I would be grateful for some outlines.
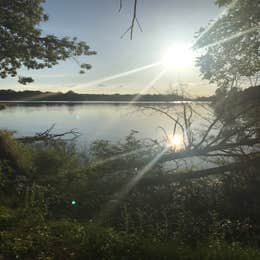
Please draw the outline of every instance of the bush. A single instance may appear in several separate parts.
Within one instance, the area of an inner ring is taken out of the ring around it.
[[[0,175],[1,193],[0,216],[0,253],[8,259],[20,258],[25,259],[154,259],[257,259],[259,255],[258,248],[260,241],[259,177],[257,167],[251,166],[245,173],[244,169],[217,179],[207,178],[198,180],[175,183],[149,183],[137,185],[124,197],[115,200],[117,194],[136,174],[138,169],[142,169],[153,155],[152,150],[144,149],[145,144],[137,140],[131,135],[123,142],[115,144],[100,140],[94,143],[89,151],[83,157],[73,145],[61,142],[44,144],[25,145],[15,141],[9,132],[0,132]],[[159,165],[148,172],[159,177],[164,174],[163,168]]]

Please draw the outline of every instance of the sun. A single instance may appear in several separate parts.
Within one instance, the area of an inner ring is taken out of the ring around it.
[[[161,61],[163,65],[164,65],[166,69],[181,69],[189,67],[193,64],[194,58],[194,54],[191,49],[191,48],[188,44],[180,43],[179,44],[175,44],[164,50]]]

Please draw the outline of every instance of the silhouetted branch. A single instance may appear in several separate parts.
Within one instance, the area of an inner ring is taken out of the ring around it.
[[[163,114],[172,120],[175,124],[174,128],[176,132],[176,127],[178,126],[181,130],[183,138],[184,143],[186,138],[185,134],[185,130],[184,126],[180,123],[178,119],[176,119],[167,112],[159,108],[150,106],[146,106],[145,109],[149,109],[159,112]]]
[[[136,23],[138,27],[141,32],[143,32],[143,30],[137,17],[137,6],[138,0],[134,0],[134,8],[133,12],[132,19],[131,23],[128,29],[121,35],[121,40],[129,31],[130,33],[130,40],[134,39],[133,38],[133,34],[135,26]],[[122,0],[120,0],[119,13],[122,9]]]
[[[162,162],[173,161],[173,160],[187,158],[201,156],[209,156],[211,152],[219,151],[223,151],[223,152],[228,150],[238,148],[242,146],[251,147],[260,144],[260,139],[258,138],[254,138],[250,139],[246,139],[242,140],[239,142],[228,143],[215,145],[215,146],[208,147],[197,149],[198,148],[188,150],[184,150],[177,152],[169,152],[163,155],[158,161],[158,162]]]
[[[60,140],[67,141],[72,141],[79,137],[80,135],[80,133],[74,129],[73,129],[69,131],[57,134],[53,134],[50,132],[54,129],[55,125],[54,123],[50,128],[45,131],[41,133],[36,133],[35,136],[29,136],[17,138],[17,140],[22,142],[25,143],[44,142],[51,142]],[[66,136],[72,136],[69,138],[65,138],[63,137],[68,137]]]
[[[250,168],[250,166],[254,165],[254,167],[260,166],[259,165],[259,157],[257,158],[250,159],[243,161],[239,162],[231,163],[221,166],[205,169],[200,170],[196,171],[192,171],[177,173],[168,174],[159,176],[146,176],[140,180],[139,184],[137,185],[158,185],[169,184],[175,182],[194,179],[203,178],[216,175],[221,175],[225,174],[229,172],[233,172],[236,170],[240,171],[242,169],[246,169]]]
[[[122,8],[122,0],[119,0],[119,8],[118,12],[121,12]]]
[[[204,132],[200,130],[203,134],[195,143],[194,133],[196,132],[192,128],[192,119],[194,110],[189,104],[183,103],[183,109],[182,114],[178,113],[176,118],[171,114],[169,109],[167,109],[149,106],[145,106],[144,109],[151,109],[164,115],[174,122],[173,136],[176,132],[177,127],[182,133],[184,146],[182,150],[176,150],[169,148],[167,152],[166,151],[156,163],[172,162],[174,163],[178,160],[186,160],[192,157],[216,157],[229,158],[233,159],[237,158],[246,159],[250,159],[259,155],[259,151],[252,147],[260,144],[260,139],[256,137],[256,129],[255,127],[257,118],[249,121],[243,119],[254,106],[248,106],[230,117],[230,121],[227,123],[222,120],[221,115],[217,117],[207,121],[209,124]],[[237,121],[243,125],[232,125],[230,122]],[[164,129],[164,135],[167,136],[167,133]]]

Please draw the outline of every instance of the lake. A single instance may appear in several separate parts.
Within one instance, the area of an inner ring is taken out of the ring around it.
[[[36,133],[43,132],[54,124],[53,134],[75,129],[82,134],[77,141],[80,144],[87,146],[97,139],[103,139],[115,142],[122,140],[133,130],[137,131],[136,136],[140,138],[162,139],[164,135],[162,128],[168,133],[172,132],[174,126],[174,122],[160,113],[150,109],[151,106],[155,108],[163,109],[167,106],[168,112],[173,116],[177,118],[182,112],[182,104],[178,102],[174,102],[167,104],[162,102],[152,103],[134,103],[136,104],[105,102],[47,102],[20,102],[18,103],[12,102],[4,110],[0,111],[0,129],[7,129],[12,131],[16,131],[16,136],[31,136]],[[204,115],[208,113],[208,105],[204,102],[190,102],[191,106],[198,112],[194,115],[193,122],[195,128],[199,129],[202,127],[203,121],[197,114],[202,114]]]

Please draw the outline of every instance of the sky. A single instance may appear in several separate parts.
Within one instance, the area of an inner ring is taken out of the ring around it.
[[[67,60],[52,68],[34,71],[21,70],[20,74],[24,76],[32,76],[36,82],[25,86],[19,84],[16,79],[7,79],[1,80],[0,88],[22,90],[27,89],[47,91],[59,91],[66,92],[71,90],[82,93],[103,93],[107,94],[118,93],[169,93],[170,89],[178,89],[182,88],[191,95],[195,96],[204,95],[210,95],[214,93],[215,87],[202,80],[198,69],[192,64],[181,69],[171,67],[166,69],[164,65],[150,66],[143,70],[138,70],[133,73],[125,73],[161,61],[164,53],[169,47],[177,45],[182,46],[190,46],[194,41],[194,34],[201,26],[205,26],[211,20],[217,18],[221,11],[215,4],[213,0],[139,0],[137,12],[138,19],[144,32],[139,31],[136,26],[133,39],[131,41],[128,33],[123,39],[120,38],[130,25],[133,9],[134,0],[123,0],[122,11],[118,12],[120,0],[47,0],[44,6],[46,12],[49,16],[50,20],[40,26],[45,34],[54,34],[58,36],[75,36],[87,42],[91,49],[97,51],[98,55],[78,58],[80,62],[92,64],[92,69],[85,74],[79,74],[79,66],[72,60]],[[113,75],[123,74],[117,78]]]

